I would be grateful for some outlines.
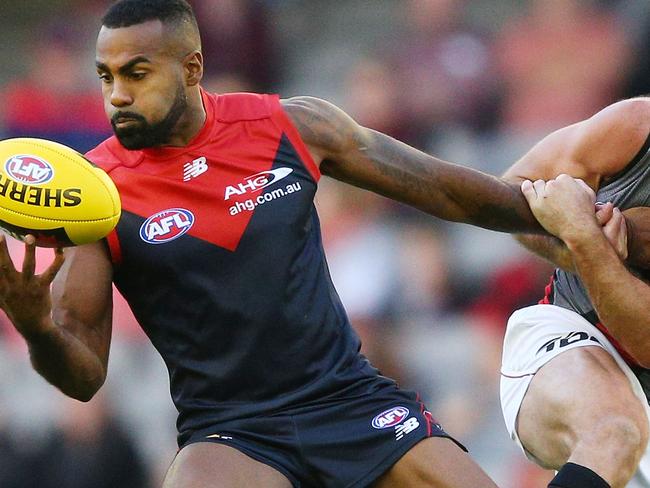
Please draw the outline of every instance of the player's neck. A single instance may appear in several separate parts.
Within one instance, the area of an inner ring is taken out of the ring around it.
[[[183,147],[188,145],[201,130],[205,123],[207,116],[205,108],[203,104],[201,92],[198,88],[188,95],[188,104],[184,115],[179,120],[173,134],[166,145],[170,146]]]

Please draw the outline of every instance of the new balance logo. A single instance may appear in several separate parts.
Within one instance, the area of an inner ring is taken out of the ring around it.
[[[410,417],[412,418],[407,419],[404,423],[395,427],[396,440],[400,440],[406,435],[410,433],[416,429],[420,426],[419,421],[414,417]]]
[[[214,439],[227,440],[233,440],[233,437],[219,434],[214,434],[206,436],[206,438],[210,439],[210,438]]]
[[[189,163],[186,163],[184,166],[183,181],[188,181],[193,178],[195,178],[204,173],[208,170],[207,160],[204,156],[196,159]]]

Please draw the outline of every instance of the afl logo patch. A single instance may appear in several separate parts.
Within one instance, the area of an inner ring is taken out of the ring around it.
[[[178,238],[188,232],[193,225],[195,220],[194,215],[188,210],[180,208],[172,208],[157,213],[146,220],[140,228],[140,236],[142,240],[150,244],[160,244],[168,242]]]
[[[9,178],[17,182],[30,185],[39,185],[49,182],[54,176],[54,170],[50,163],[38,157],[30,155],[14,155],[5,162],[4,169]]]
[[[376,429],[383,429],[395,426],[401,423],[409,414],[409,409],[403,406],[396,406],[381,413],[372,419],[372,426]]]

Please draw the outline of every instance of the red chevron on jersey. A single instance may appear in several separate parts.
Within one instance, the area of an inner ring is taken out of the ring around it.
[[[278,152],[282,138],[286,136],[298,154],[302,163],[314,180],[318,180],[320,174],[294,127],[283,112],[277,96],[248,94],[214,95],[202,92],[207,117],[202,131],[185,147],[167,147],[128,152],[113,136],[88,154],[89,158],[108,172],[119,190],[124,210],[140,216],[148,222],[140,236],[148,243],[164,243],[173,240],[168,238],[186,233],[232,251],[236,249],[257,207],[262,204],[270,204],[277,198],[289,197],[292,192],[299,191],[300,186],[290,185],[286,179],[294,170],[278,161]],[[172,209],[180,209],[186,211],[167,215],[160,214]],[[113,244],[111,251],[119,252]],[[117,240],[113,238],[108,241],[114,244]],[[189,225],[189,214],[193,219]]]

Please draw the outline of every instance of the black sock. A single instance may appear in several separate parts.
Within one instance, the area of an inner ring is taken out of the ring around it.
[[[567,463],[560,469],[547,488],[611,488],[610,485],[597,474],[590,469],[573,463]]]

